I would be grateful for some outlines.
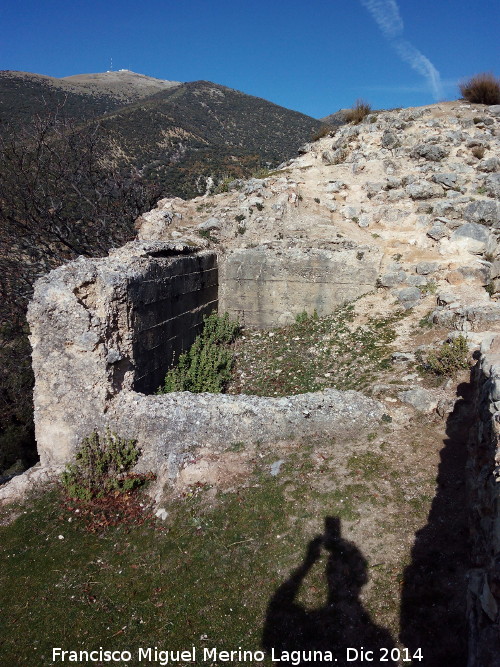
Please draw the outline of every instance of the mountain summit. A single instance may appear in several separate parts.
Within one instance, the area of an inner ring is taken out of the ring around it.
[[[180,82],[160,79],[133,72],[127,69],[123,69],[116,71],[109,71],[102,73],[78,74],[55,80],[75,85],[85,93],[103,93],[120,99],[127,103],[143,98],[173,87],[181,85]]]

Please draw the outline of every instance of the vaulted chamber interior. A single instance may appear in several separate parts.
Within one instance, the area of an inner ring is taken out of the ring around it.
[[[128,280],[127,296],[130,306],[131,320],[131,332],[133,339],[134,377],[133,388],[140,393],[154,393],[163,382],[166,372],[173,361],[192,344],[201,330],[204,316],[209,314],[218,307],[218,271],[216,254],[208,252],[174,257],[152,257],[143,273]]]

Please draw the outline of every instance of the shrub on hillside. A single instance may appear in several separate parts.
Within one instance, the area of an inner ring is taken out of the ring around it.
[[[33,433],[33,378],[25,312],[36,279],[65,262],[80,256],[105,256],[110,248],[118,247],[135,236],[134,223],[140,213],[149,209],[161,194],[157,187],[146,184],[140,172],[115,166],[108,135],[98,123],[75,123],[61,119],[61,111],[42,117],[37,117],[20,129],[1,124],[0,141],[0,369],[0,474],[20,458],[27,467],[37,459]]]
[[[329,125],[322,125],[312,136],[312,142],[316,141],[327,136],[333,136],[336,132],[336,128]]]
[[[123,493],[131,490],[144,481],[144,476],[130,474],[130,470],[137,461],[140,453],[135,440],[128,440],[120,437],[108,430],[103,437],[96,432],[84,438],[76,454],[75,463],[68,465],[66,470],[62,475],[61,480],[67,494],[72,498],[87,501],[102,497],[111,492]]]
[[[500,104],[500,80],[495,78],[492,73],[481,73],[474,76],[470,79],[459,86],[462,97],[469,102],[474,103],[490,105]]]
[[[371,105],[362,99],[358,99],[355,103],[353,107],[345,113],[346,122],[351,122],[356,125],[360,123],[364,118],[370,114],[371,110]]]
[[[429,353],[425,361],[421,364],[425,370],[435,375],[453,377],[461,370],[467,369],[469,366],[468,362],[469,352],[467,340],[462,334],[448,342],[443,343],[437,351]]]
[[[240,330],[239,322],[230,320],[226,312],[221,318],[215,312],[204,318],[204,328],[188,351],[180,355],[177,365],[169,370],[165,378],[164,386],[159,388],[158,394],[180,391],[189,391],[195,393],[206,392],[221,393],[230,379],[234,356],[228,345],[234,341]]]

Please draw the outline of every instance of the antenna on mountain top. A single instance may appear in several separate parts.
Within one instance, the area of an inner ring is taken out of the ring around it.
[[[111,56],[110,63],[110,71],[113,71],[113,67],[112,58]]]

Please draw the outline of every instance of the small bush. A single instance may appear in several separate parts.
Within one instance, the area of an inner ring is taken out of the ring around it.
[[[215,195],[232,191],[233,190],[237,190],[241,188],[241,183],[235,175],[229,174],[226,173],[220,177],[216,186],[212,193]]]
[[[467,102],[490,105],[500,104],[500,80],[496,79],[492,73],[480,73],[460,85],[459,88],[462,96]]]
[[[436,282],[434,280],[430,280],[430,281],[424,284],[418,286],[418,288],[421,292],[423,295],[430,294],[436,294],[438,286]]]
[[[204,325],[203,332],[196,338],[194,343],[188,351],[180,355],[178,364],[167,372],[165,379],[164,386],[159,388],[158,394],[180,391],[221,393],[230,379],[234,356],[228,345],[234,341],[240,330],[239,322],[230,320],[226,312],[221,318],[215,312],[204,318]]]
[[[103,437],[96,432],[85,438],[76,453],[75,463],[68,465],[61,478],[62,483],[68,496],[72,498],[87,501],[102,497],[113,491],[121,493],[129,491],[143,482],[144,478],[139,475],[132,475],[129,471],[137,461],[140,453],[135,440],[124,439],[107,430]]]
[[[217,244],[220,242],[218,238],[211,235],[210,231],[206,230],[197,230],[198,235],[203,238],[215,244]]]
[[[419,320],[418,326],[423,329],[431,329],[433,326],[432,315],[432,311]]]
[[[309,321],[317,321],[319,320],[319,316],[316,309],[315,308],[313,312],[310,316],[305,309],[304,311],[303,311],[295,316],[295,322],[300,325],[305,323]]]
[[[482,159],[483,158],[485,153],[485,150],[484,146],[474,146],[471,151],[473,156],[478,159]]]
[[[263,167],[258,169],[252,173],[252,178],[260,179],[264,179],[270,176],[273,172],[268,168]]]
[[[304,310],[296,315],[295,320],[297,324],[301,324],[307,322],[307,321],[309,317],[307,311]]]
[[[359,124],[364,118],[370,114],[371,110],[371,105],[361,99],[358,99],[352,109],[348,110],[345,115],[346,122],[351,122],[355,125]]]
[[[429,353],[426,360],[423,364],[424,369],[436,375],[453,377],[461,370],[469,368],[468,359],[469,352],[466,338],[462,335],[460,335],[449,342],[443,343],[440,349],[436,352]]]
[[[226,177],[218,183],[213,192],[213,194],[220,194],[224,193],[229,192],[230,188],[229,186],[231,182],[235,180],[234,178],[230,177]]]
[[[333,136],[336,132],[336,128],[328,125],[322,125],[312,136],[312,142],[316,141],[327,136]]]

